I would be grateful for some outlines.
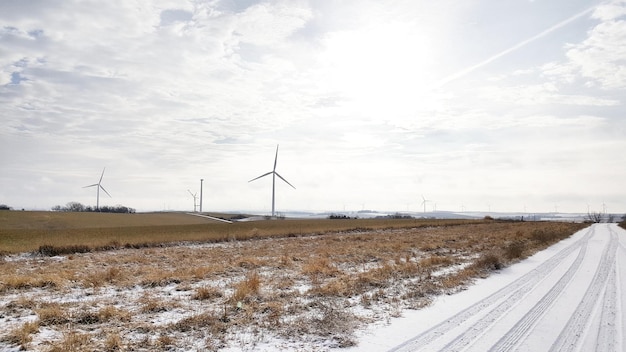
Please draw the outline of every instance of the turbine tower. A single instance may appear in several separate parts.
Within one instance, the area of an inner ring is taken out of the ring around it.
[[[98,183],[82,187],[84,188],[93,187],[97,187],[97,202],[96,209],[99,210],[99,192],[101,188],[110,198],[111,196],[104,188],[101,184],[105,169],[104,167],[100,178],[98,182]]]
[[[272,174],[272,217],[276,216],[275,215],[275,184],[276,176],[277,176],[282,180],[293,188],[295,189],[295,187],[289,183],[286,179],[276,172],[277,161],[278,149],[279,146],[277,145],[273,170],[255,178],[247,182],[251,182],[266,176]]]
[[[199,209],[200,213],[202,213],[203,197],[203,179],[200,179],[200,198]]]
[[[197,205],[196,201],[197,197],[197,193],[193,193],[188,189],[189,194],[193,197],[194,201],[194,212],[198,211],[197,210]]]

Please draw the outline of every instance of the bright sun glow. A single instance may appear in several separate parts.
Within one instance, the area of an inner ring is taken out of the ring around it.
[[[351,108],[357,108],[372,113],[384,112],[393,115],[401,115],[417,109],[429,109],[430,100],[422,98],[436,78],[434,70],[436,64],[433,40],[421,33],[414,27],[404,24],[375,24],[361,29],[331,33],[326,39],[326,50],[321,56],[324,69],[325,82],[330,90],[338,92],[351,102]]]

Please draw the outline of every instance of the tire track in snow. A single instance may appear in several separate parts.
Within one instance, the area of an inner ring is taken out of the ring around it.
[[[604,296],[602,310],[600,326],[598,333],[596,351],[618,351],[616,344],[617,340],[617,303],[616,262],[614,261],[607,283]]]
[[[574,351],[578,346],[579,340],[584,333],[588,318],[594,307],[598,301],[601,293],[607,281],[615,260],[615,256],[618,245],[618,241],[616,233],[609,228],[611,238],[609,244],[604,248],[600,263],[588,288],[583,298],[570,318],[561,333],[551,347],[549,351]]]
[[[607,282],[604,295],[600,324],[600,326],[597,337],[597,342],[596,351],[617,351],[618,349],[617,343],[618,335],[618,330],[617,326],[618,322],[618,298],[617,275],[617,257],[613,261],[611,270]],[[612,236],[616,237],[617,245],[623,248],[623,244],[619,240],[618,235],[610,225],[608,228]]]
[[[523,291],[522,295],[531,290],[540,281],[556,268],[563,260],[578,248],[586,245],[595,232],[595,228],[591,226],[582,238],[565,248],[537,267],[513,282],[487,297],[458,313],[454,316],[438,324],[417,336],[391,349],[390,352],[395,351],[417,351],[443,336],[446,332],[468,320],[480,312],[487,309],[508,296],[520,295],[519,291]],[[516,301],[513,299],[507,299],[507,301]]]
[[[548,307],[551,306],[567,285],[572,279],[580,267],[585,256],[588,242],[585,242],[581,248],[578,255],[575,260],[554,286],[522,317],[507,334],[502,337],[490,350],[501,352],[510,351],[527,333],[535,323],[545,312]]]

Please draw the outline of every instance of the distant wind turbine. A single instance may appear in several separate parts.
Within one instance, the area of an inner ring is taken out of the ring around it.
[[[277,176],[282,180],[295,189],[296,188],[292,185],[285,179],[279,174],[276,171],[277,162],[278,148],[279,146],[277,145],[273,170],[255,178],[247,182],[251,182],[266,176],[272,174],[272,217],[276,216],[275,215],[275,184],[276,176]]]
[[[97,202],[96,209],[99,210],[99,192],[101,188],[110,198],[111,196],[104,188],[101,184],[105,169],[104,167],[100,178],[98,183],[82,187],[84,188],[93,187],[97,187]]]
[[[197,205],[196,201],[197,197],[197,191],[195,194],[193,193],[188,189],[189,194],[193,197],[194,201],[194,212],[198,211],[197,210]]]
[[[423,211],[425,214],[426,210],[426,203],[430,201],[430,200],[425,199],[425,198],[422,194],[421,198],[422,196],[423,202],[421,204],[423,207]]]

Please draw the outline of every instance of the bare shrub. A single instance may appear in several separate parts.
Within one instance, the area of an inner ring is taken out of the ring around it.
[[[124,345],[121,337],[119,333],[120,332],[115,332],[111,333],[108,333],[104,343],[104,347],[105,351],[110,352],[120,351],[124,350]]]
[[[341,277],[333,279],[321,285],[316,285],[312,287],[309,291],[309,293],[319,296],[342,296],[346,297],[354,295],[356,293],[355,288],[354,281],[347,275]]]
[[[172,337],[167,335],[161,334],[157,340],[156,343],[157,346],[162,348],[166,348],[170,346],[175,346],[176,342],[175,338]]]
[[[206,300],[218,298],[221,298],[223,295],[222,291],[215,287],[206,285],[196,289],[194,293],[191,297],[192,299],[197,300]]]
[[[335,276],[341,272],[332,264],[332,262],[326,257],[321,256],[317,256],[310,259],[303,265],[302,270],[302,274],[310,277],[312,281],[316,281],[322,277],[331,277]]]
[[[251,257],[244,257],[246,258],[241,258],[237,260],[236,266],[246,269],[255,269],[260,267],[261,265],[259,258]]]
[[[67,309],[59,304],[57,303],[50,303],[43,307],[35,310],[35,311],[39,317],[40,325],[46,326],[47,325],[59,325],[68,323],[70,320],[67,314]]]
[[[243,302],[250,298],[250,297],[259,293],[260,286],[261,282],[260,278],[257,272],[253,272],[248,274],[245,279],[240,282],[235,286],[235,290],[230,299],[231,303]]]
[[[68,254],[81,253],[86,253],[92,251],[91,247],[84,245],[75,245],[61,246],[45,245],[41,245],[38,250],[38,254],[45,256],[56,256]]]
[[[185,333],[196,330],[202,330],[207,332],[214,336],[221,335],[227,331],[228,325],[227,319],[224,315],[220,315],[213,312],[205,312],[182,319],[175,323],[171,324],[168,328],[171,330]]]
[[[148,294],[145,294],[140,298],[139,302],[141,305],[141,313],[156,313],[166,311],[169,309],[169,305],[165,302],[159,299],[152,297]]]
[[[79,324],[89,325],[94,324],[100,323],[101,319],[99,314],[93,312],[83,311],[76,318],[75,322]]]
[[[119,268],[115,267],[110,267],[110,268],[93,273],[84,277],[83,282],[86,287],[99,287],[105,284],[112,284],[116,282],[122,278],[122,274]]]
[[[544,229],[537,229],[531,232],[531,238],[536,241],[540,243],[548,243],[552,237],[549,232]]]
[[[434,255],[423,259],[419,261],[418,265],[423,268],[427,268],[445,266],[453,264],[455,261],[451,258],[447,256],[438,255]]]
[[[129,322],[131,319],[131,313],[126,310],[120,309],[114,306],[108,305],[99,310],[97,314],[98,318],[101,322],[107,322],[113,320],[124,322]]]
[[[89,334],[76,332],[77,331],[70,331],[63,334],[63,340],[53,343],[52,348],[48,351],[53,352],[82,351],[87,350],[87,347],[91,345],[91,337]]]
[[[0,283],[0,292],[2,292],[11,289],[27,289],[33,287],[32,280],[31,276],[19,275],[13,275],[4,277]]]
[[[554,243],[571,235],[572,231],[571,227],[566,224],[558,223],[548,224],[544,226],[542,228],[536,229],[531,232],[531,239],[543,245],[550,244]]]
[[[113,240],[108,243],[107,244],[95,247],[95,250],[98,251],[106,251],[119,249],[123,247],[121,243],[120,244],[117,240]]]
[[[15,313],[22,309],[32,310],[37,307],[37,303],[31,298],[25,297],[26,296],[21,296],[15,300],[14,300],[8,303],[5,307],[6,312],[11,313]]]
[[[464,288],[472,279],[472,275],[469,275],[470,272],[463,270],[458,273],[442,276],[438,281],[444,291],[449,294],[456,292]]]
[[[178,284],[182,282],[180,279],[173,277],[173,274],[174,273],[158,269],[156,270],[152,270],[146,275],[145,275],[141,281],[141,285],[152,288],[157,287],[161,287],[166,286],[172,284]]]
[[[473,269],[483,274],[490,271],[501,270],[504,266],[504,262],[500,256],[494,253],[485,253],[480,256],[477,260],[468,267],[469,269]]]
[[[0,341],[5,342],[12,344],[19,345],[22,350],[28,350],[28,345],[32,340],[32,334],[36,333],[39,329],[39,322],[35,321],[36,322],[27,322],[18,327],[11,330]]]
[[[34,277],[31,275],[10,275],[5,277],[0,284],[0,292],[2,292],[11,289],[24,290],[34,288],[53,288],[60,287],[62,279],[57,276],[50,274],[46,275],[42,275]]]
[[[265,315],[266,321],[270,327],[278,327],[281,323],[281,319],[285,312],[284,303],[277,301],[272,301],[261,304],[260,312]]]
[[[285,254],[279,258],[278,265],[277,267],[280,268],[291,268],[293,265],[293,258]]]
[[[318,336],[322,338],[331,340],[334,344],[334,347],[350,347],[356,344],[353,334],[356,324],[357,318],[349,311],[344,308],[342,304],[331,300],[320,300],[313,301],[309,306],[312,310],[309,314],[299,317],[294,321],[287,325],[281,332],[285,337],[289,338],[303,334]]]
[[[511,243],[505,246],[504,250],[504,254],[507,259],[511,260],[516,259],[520,259],[524,257],[525,250],[526,244],[522,241],[518,240]]]

